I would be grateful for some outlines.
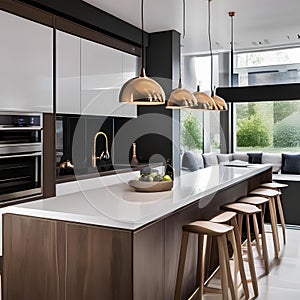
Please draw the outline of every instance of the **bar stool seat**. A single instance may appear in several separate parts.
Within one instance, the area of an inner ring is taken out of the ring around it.
[[[259,239],[259,230],[254,223],[254,228],[256,240],[256,247],[258,252],[262,257],[264,262],[265,272],[266,276],[269,272],[269,263],[267,246],[265,230],[264,221],[264,216],[266,204],[269,200],[268,198],[255,196],[250,196],[252,197],[243,197],[238,200],[239,203],[244,203],[254,205],[258,207],[261,210],[260,217],[261,233],[262,249],[260,248]]]
[[[226,212],[221,212],[220,214],[216,216],[209,220],[212,222],[217,223],[225,223],[230,222],[235,216],[236,218],[236,213],[234,212],[228,211],[224,211]]]
[[[249,299],[249,292],[247,280],[245,272],[243,260],[242,255],[241,239],[240,234],[238,227],[237,219],[236,218],[237,214],[236,212],[228,211],[224,211],[219,214],[211,219],[210,221],[213,222],[217,223],[226,224],[233,226],[234,236],[234,240],[230,241],[232,245],[233,244],[236,243],[237,252],[234,258],[234,264],[235,268],[234,277],[235,290],[238,290],[238,286],[237,277],[238,271],[240,272],[240,276],[245,296],[244,299]]]
[[[230,203],[225,205],[220,208],[225,211],[232,211],[237,213],[238,219],[238,225],[240,236],[242,231],[242,220],[245,215],[246,220],[247,240],[246,242],[247,246],[247,252],[248,262],[251,278],[252,285],[255,297],[257,297],[259,293],[258,288],[257,278],[255,268],[253,254],[251,237],[250,224],[250,216],[252,216],[254,227],[257,226],[257,221],[256,214],[262,212],[259,208],[253,205],[242,203],[234,202],[236,203]]]
[[[262,188],[266,188],[277,189],[275,190],[288,187],[288,185],[286,184],[284,184],[276,182],[266,182],[268,183],[264,183],[259,186]]]
[[[233,300],[237,300],[237,294],[234,288],[229,262],[229,256],[227,244],[227,238],[229,237],[233,240],[233,226],[222,224],[214,223],[210,221],[196,221],[182,226],[182,236],[176,284],[174,300],[180,300],[181,298],[182,283],[183,279],[185,262],[187,250],[189,233],[198,234],[198,254],[197,277],[198,292],[199,294],[198,299],[203,299],[205,284],[204,280],[206,255],[207,237],[215,237],[217,241],[219,258],[220,269],[222,277],[221,278],[221,290],[211,289],[215,292],[222,292],[223,300],[228,300],[228,289],[230,290],[231,298]],[[234,252],[237,252],[235,245],[232,245]],[[205,290],[209,292],[209,289]]]
[[[275,258],[278,258],[279,256],[280,249],[278,232],[277,227],[277,217],[275,201],[275,197],[276,197],[281,194],[281,193],[276,190],[267,188],[257,188],[257,189],[250,191],[249,195],[265,197],[265,198],[269,199],[269,207],[270,217],[272,232],[274,246]]]
[[[219,226],[219,224],[215,224],[210,221],[196,221],[183,226],[182,228],[184,232],[185,231],[198,234],[202,234],[216,236],[228,233],[229,231],[233,229],[231,226]]]
[[[222,205],[222,209],[224,208],[227,210],[233,211],[239,213],[245,214],[248,215],[252,215],[257,213],[260,212],[260,209],[252,205],[248,205],[243,203],[239,203],[235,202],[236,203],[230,203],[223,206]]]
[[[268,202],[268,199],[264,197],[256,196],[251,196],[247,197],[243,197],[237,200],[239,201],[237,202],[244,203],[255,205],[260,205],[264,204]]]
[[[284,246],[286,243],[286,229],[284,213],[283,211],[281,197],[281,189],[284,188],[289,187],[287,186],[289,185],[276,182],[270,182],[262,184],[261,183],[260,187],[265,188],[273,189],[279,192],[280,192],[280,194],[276,196],[277,203],[277,207],[279,214],[281,224],[282,228],[283,236],[283,240]]]

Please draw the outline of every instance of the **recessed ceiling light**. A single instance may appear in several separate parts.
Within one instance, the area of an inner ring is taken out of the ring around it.
[[[252,42],[252,45],[258,46],[259,45],[269,45],[270,43],[271,42],[267,39],[265,39],[261,41],[256,41]]]

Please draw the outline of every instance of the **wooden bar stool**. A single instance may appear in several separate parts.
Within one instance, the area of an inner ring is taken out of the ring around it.
[[[227,211],[225,212],[221,212],[221,213],[210,220],[212,222],[230,225],[233,226],[234,238],[233,240],[230,240],[231,244],[236,244],[237,251],[235,256],[234,259],[235,270],[234,274],[235,276],[234,280],[235,288],[236,292],[238,290],[237,275],[238,271],[240,272],[241,282],[242,283],[245,296],[245,299],[249,299],[249,291],[243,262],[242,253],[241,243],[241,239],[236,216],[237,215],[235,212]]]
[[[266,238],[264,222],[264,216],[266,204],[269,200],[267,198],[255,196],[250,196],[252,197],[244,197],[239,199],[237,203],[244,203],[254,205],[258,207],[261,211],[260,216],[261,229],[261,233],[262,249],[260,249],[259,238],[259,230],[257,226],[257,223],[254,223],[254,228],[256,240],[256,245],[258,253],[262,256],[264,262],[265,272],[266,276],[269,272],[269,265],[268,254]]]
[[[253,223],[257,223],[257,221],[256,214],[261,212],[261,210],[255,206],[243,203],[232,203],[222,206],[222,210],[236,212],[238,217],[238,223],[240,235],[241,235],[242,229],[242,220],[245,215],[246,220],[247,242],[246,240],[247,248],[247,254],[249,269],[250,271],[251,281],[255,297],[257,297],[259,293],[258,288],[257,278],[255,268],[253,254],[251,237],[250,222],[250,216],[252,216],[253,222]],[[257,240],[256,243],[258,242]]]
[[[182,284],[188,241],[189,234],[193,233],[198,235],[198,255],[197,276],[198,293],[199,293],[198,299],[203,299],[204,289],[207,292],[213,291],[215,293],[222,293],[223,300],[228,300],[228,289],[230,289],[231,299],[233,300],[237,300],[237,291],[235,291],[229,263],[229,255],[227,245],[227,236],[231,236],[233,240],[233,227],[228,225],[214,223],[209,221],[196,221],[182,227],[182,238],[181,245],[178,268],[174,300],[180,300],[181,296]],[[205,287],[204,277],[205,271],[205,260],[207,241],[207,237],[215,237],[217,241],[220,269],[222,277],[221,280],[221,290],[213,288],[213,289]],[[234,252],[236,252],[236,248],[232,244]]]
[[[273,189],[279,192],[280,194],[279,193],[276,197],[277,203],[277,207],[279,214],[281,225],[282,226],[283,238],[284,246],[286,243],[286,229],[284,213],[283,211],[281,198],[281,189],[284,188],[289,187],[287,186],[289,185],[276,182],[270,182],[262,184],[259,186],[263,188],[268,188]]]
[[[275,202],[275,197],[280,194],[279,193],[278,191],[266,188],[260,188],[253,190],[248,194],[250,195],[254,195],[264,197],[269,199],[269,207],[270,217],[272,232],[274,246],[275,258],[278,258],[279,256],[280,249],[278,233],[277,224],[277,216]]]

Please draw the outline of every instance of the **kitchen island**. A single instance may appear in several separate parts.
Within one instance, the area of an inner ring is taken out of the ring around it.
[[[222,204],[233,202],[261,184],[272,180],[271,165],[251,165],[247,167],[229,167],[218,165],[176,177],[172,191],[153,193],[138,193],[127,185],[127,181],[137,176],[138,172],[116,175],[111,185],[94,184],[92,189],[83,188],[74,193],[14,206],[3,209],[3,299],[41,299],[45,300],[60,299],[106,299],[133,299],[140,300],[173,299],[181,236],[181,225],[200,219],[209,219],[218,213]],[[192,238],[189,244],[183,287],[183,297],[187,297],[195,287],[196,239]]]

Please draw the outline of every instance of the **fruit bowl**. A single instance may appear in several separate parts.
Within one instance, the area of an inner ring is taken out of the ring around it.
[[[173,181],[162,181],[154,182],[156,181],[150,182],[135,180],[131,180],[127,183],[138,192],[155,192],[168,191],[172,189],[173,185]]]

